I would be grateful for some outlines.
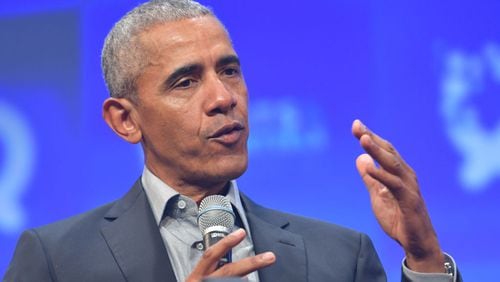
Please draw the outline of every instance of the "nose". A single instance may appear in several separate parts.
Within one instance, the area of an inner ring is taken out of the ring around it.
[[[236,95],[232,89],[217,77],[213,77],[207,84],[206,95],[207,98],[206,103],[206,113],[211,116],[219,113],[226,114],[237,105],[237,99]]]

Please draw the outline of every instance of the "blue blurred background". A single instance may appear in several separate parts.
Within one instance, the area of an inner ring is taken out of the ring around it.
[[[368,0],[352,1],[330,0],[290,1],[206,1],[201,2],[212,7],[228,28],[241,59],[250,93],[250,167],[239,183],[240,188],[260,203],[274,208],[338,223],[367,233],[372,237],[391,281],[398,281],[403,251],[382,232],[372,214],[368,196],[354,166],[354,160],[361,151],[357,142],[350,134],[351,122],[357,117],[393,143],[416,171],[443,249],[454,256],[467,281],[493,281],[500,264],[500,223],[500,113],[500,46],[499,1],[382,1]],[[114,22],[139,2],[127,0],[24,0],[3,2],[0,8],[0,274],[4,273],[13,253],[18,236],[23,229],[43,225],[90,209],[120,197],[140,175],[142,168],[141,149],[117,138],[101,119],[101,105],[107,94],[100,71],[100,50],[105,36]]]

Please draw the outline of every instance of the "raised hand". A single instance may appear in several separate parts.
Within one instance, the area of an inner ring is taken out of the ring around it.
[[[207,249],[198,263],[192,272],[186,280],[186,282],[198,282],[207,277],[242,277],[252,272],[270,265],[274,263],[275,259],[275,255],[271,252],[267,252],[250,257],[245,258],[237,262],[228,263],[218,269],[217,266],[220,258],[224,256],[227,252],[237,245],[245,238],[246,234],[243,229],[238,229],[224,238],[220,241]]]
[[[406,254],[408,267],[414,271],[423,272],[444,272],[444,257],[421,194],[415,172],[402,158],[392,144],[372,132],[357,119],[352,126],[352,133],[359,141],[366,153],[359,156],[356,160],[356,166],[369,192],[373,212],[384,231],[404,248]]]

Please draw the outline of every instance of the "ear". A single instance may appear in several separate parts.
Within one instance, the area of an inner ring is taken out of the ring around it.
[[[128,142],[135,144],[141,141],[142,135],[138,118],[135,108],[135,106],[132,102],[125,98],[107,98],[103,104],[103,118],[111,129],[119,136]]]

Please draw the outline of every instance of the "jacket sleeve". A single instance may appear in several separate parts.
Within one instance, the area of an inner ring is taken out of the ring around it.
[[[36,231],[34,229],[23,232],[17,244],[12,260],[3,279],[4,282],[9,282],[13,281],[18,282],[39,281],[43,282],[48,281],[54,281],[52,278],[52,270],[50,266],[51,265],[42,243]]]
[[[367,235],[361,233],[360,238],[360,247],[357,260],[356,272],[355,277],[355,281],[363,281],[384,282],[388,281],[386,275],[379,258],[377,254],[371,241]]]

